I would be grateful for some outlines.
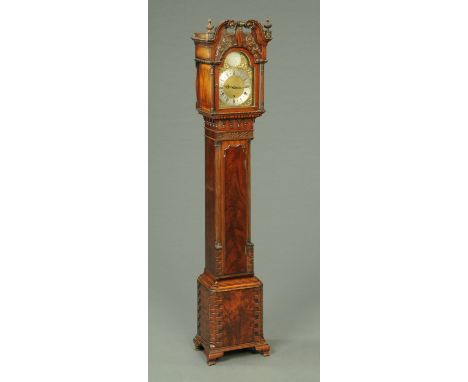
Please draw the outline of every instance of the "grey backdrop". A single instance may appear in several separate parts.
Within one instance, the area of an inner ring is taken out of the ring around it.
[[[238,0],[228,1],[202,0],[149,0],[149,308],[149,380],[165,382],[200,381],[319,381],[319,0],[266,1]],[[252,144],[252,239],[255,245],[255,271],[264,283],[264,334],[272,349],[270,358],[246,352],[229,353],[214,366],[208,367],[202,352],[193,351],[192,339],[196,331],[196,279],[204,268],[204,178],[203,119],[195,110],[195,79],[194,44],[190,38],[192,32],[202,32],[210,16],[215,24],[224,19],[257,19],[263,22],[268,15],[272,21],[273,38],[268,47],[268,62],[265,66],[265,114],[255,122],[255,138]]]

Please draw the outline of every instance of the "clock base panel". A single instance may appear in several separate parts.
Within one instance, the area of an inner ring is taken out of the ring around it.
[[[197,334],[194,339],[195,348],[203,349],[209,365],[213,364],[228,351],[250,348],[255,350],[265,356],[269,355],[270,347],[266,342],[263,336],[263,286],[260,280],[254,276],[216,280],[209,274],[204,273],[198,279],[197,283],[198,295]]]

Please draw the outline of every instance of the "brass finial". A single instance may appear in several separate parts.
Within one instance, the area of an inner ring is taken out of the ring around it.
[[[272,27],[272,24],[269,17],[267,17],[266,20],[265,24],[263,25],[265,29],[264,32],[265,37],[267,40],[271,40],[272,36],[270,28]]]
[[[214,27],[212,24],[212,19],[210,19],[212,18],[208,19],[208,24],[206,26],[207,31],[210,35],[211,33],[211,32]]]

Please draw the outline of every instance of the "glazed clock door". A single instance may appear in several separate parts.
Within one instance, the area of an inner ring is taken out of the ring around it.
[[[231,51],[225,58],[224,63],[219,72],[218,88],[219,108],[226,108],[249,107],[253,105],[253,69],[250,64],[248,57],[244,53],[236,51]]]
[[[249,212],[248,197],[248,189],[247,146],[242,144],[237,145],[229,145],[224,151],[224,218],[225,222],[224,226],[225,230],[224,271],[224,275],[247,273],[247,254],[248,228],[248,216]]]

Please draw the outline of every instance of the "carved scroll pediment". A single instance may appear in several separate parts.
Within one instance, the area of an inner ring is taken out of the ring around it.
[[[266,46],[271,39],[271,24],[268,18],[267,21],[263,26],[256,20],[239,21],[233,20],[227,20],[221,23],[216,27],[214,32],[210,32],[211,38],[215,41],[219,41],[215,55],[215,61],[220,61],[224,53],[229,49],[233,47],[243,47],[252,53],[256,62],[263,60],[263,53],[262,48]]]

